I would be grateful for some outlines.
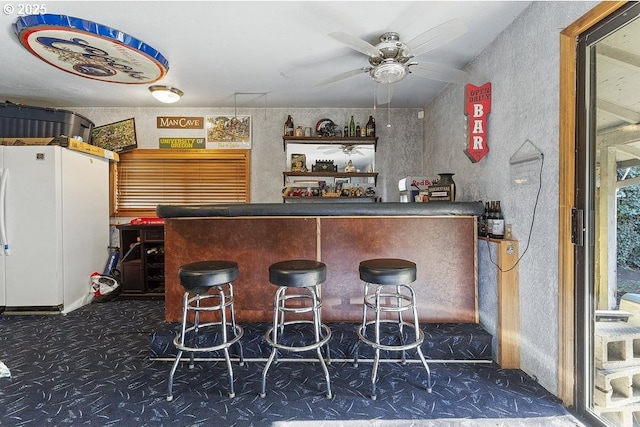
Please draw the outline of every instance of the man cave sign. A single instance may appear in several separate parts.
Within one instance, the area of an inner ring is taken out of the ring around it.
[[[479,162],[489,151],[487,143],[487,117],[491,110],[491,83],[489,81],[480,87],[470,84],[466,84],[465,99],[465,114],[468,116],[469,122],[468,145],[465,152],[473,163]]]

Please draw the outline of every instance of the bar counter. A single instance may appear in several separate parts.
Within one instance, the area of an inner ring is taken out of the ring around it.
[[[322,288],[322,321],[331,322],[361,322],[363,284],[359,278],[358,267],[361,260],[384,257],[409,259],[417,264],[417,281],[413,284],[419,303],[420,322],[447,323],[477,323],[477,247],[476,218],[484,212],[483,204],[476,202],[385,203],[330,203],[204,205],[200,206],[158,205],[156,214],[165,219],[165,321],[180,322],[183,290],[178,280],[178,269],[182,264],[209,259],[225,259],[238,262],[239,278],[234,284],[236,316],[242,322],[271,322],[273,315],[273,297],[277,288],[268,281],[268,265],[281,260],[306,258],[319,260],[327,264],[327,279]]]

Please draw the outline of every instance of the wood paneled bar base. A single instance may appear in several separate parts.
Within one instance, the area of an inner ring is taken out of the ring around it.
[[[268,266],[278,261],[303,258],[319,260],[327,264],[327,280],[322,286],[322,315],[325,322],[361,322],[363,285],[358,272],[359,261],[372,258],[403,258],[417,263],[417,280],[413,285],[419,305],[420,322],[448,322],[477,323],[477,247],[476,216],[482,214],[482,205],[474,203],[431,202],[419,204],[389,203],[340,205],[336,204],[258,204],[219,206],[187,207],[160,205],[157,209],[158,215],[165,218],[165,321],[180,322],[183,289],[178,280],[178,270],[181,265],[200,260],[225,259],[238,262],[239,278],[234,284],[236,317],[243,322],[271,322],[273,314],[273,297],[277,288],[268,281]]]

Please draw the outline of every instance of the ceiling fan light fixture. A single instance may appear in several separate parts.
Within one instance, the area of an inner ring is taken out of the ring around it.
[[[408,67],[404,64],[393,62],[385,62],[371,69],[370,74],[371,78],[378,83],[390,84],[397,82],[405,78],[409,72]]]
[[[149,87],[149,89],[155,99],[156,98],[158,101],[165,103],[174,103],[180,100],[184,93],[180,90],[176,88],[164,85],[153,85]]]

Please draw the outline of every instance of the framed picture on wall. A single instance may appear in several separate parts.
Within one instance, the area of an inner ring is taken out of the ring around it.
[[[91,141],[93,145],[112,151],[117,152],[126,151],[137,148],[137,143],[134,117],[124,120],[101,126],[96,127],[92,130],[91,137]]]
[[[251,128],[251,116],[206,116],[206,141],[211,148],[228,149],[250,149],[252,141]]]
[[[304,154],[297,154],[293,153],[295,154],[291,154],[291,171],[294,172],[307,172],[308,170],[306,164],[306,155]]]

